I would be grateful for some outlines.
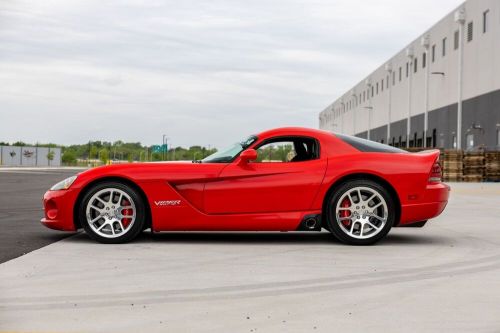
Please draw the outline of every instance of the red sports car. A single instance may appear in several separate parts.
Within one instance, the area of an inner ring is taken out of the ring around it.
[[[339,240],[345,243],[359,245],[373,244],[384,237],[392,227],[422,227],[427,220],[440,214],[446,206],[450,188],[441,182],[441,169],[438,162],[439,150],[433,150],[417,153],[409,153],[394,147],[350,136],[306,128],[279,128],[253,135],[200,161],[187,162],[134,163],[94,168],[64,180],[52,187],[44,196],[45,217],[40,221],[46,226],[54,229],[72,231],[83,228],[91,238],[104,243],[120,243],[130,241],[148,227],[154,232],[165,231],[319,231],[323,228],[327,229]]]

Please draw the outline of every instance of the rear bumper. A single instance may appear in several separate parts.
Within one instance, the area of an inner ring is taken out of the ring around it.
[[[400,226],[434,218],[441,214],[448,202],[450,187],[442,182],[437,184],[431,184],[427,185],[426,189],[418,203],[402,205],[400,221],[398,225]]]
[[[73,218],[73,205],[77,196],[77,191],[69,189],[68,190],[52,191],[47,191],[43,197],[44,215],[40,222],[45,226],[51,229],[66,231],[74,231],[76,230]]]

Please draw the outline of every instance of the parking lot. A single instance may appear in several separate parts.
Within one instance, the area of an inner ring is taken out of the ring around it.
[[[93,242],[83,233],[69,235],[46,229],[38,222],[42,215],[41,198],[46,187],[76,171],[0,171],[0,245],[1,251],[0,278],[0,332],[20,331],[39,332],[191,332],[202,331],[225,332],[301,332],[370,331],[374,332],[401,331],[436,332],[451,331],[500,332],[500,183],[453,183],[450,202],[444,213],[421,229],[393,229],[387,238],[375,246],[365,247],[345,246],[333,240],[329,233],[163,233],[153,235],[147,232],[132,244],[104,245]]]

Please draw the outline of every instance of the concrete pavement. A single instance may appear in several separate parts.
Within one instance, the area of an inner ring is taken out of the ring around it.
[[[339,244],[327,233],[171,233],[152,235],[147,233],[134,243],[121,245],[104,245],[95,243],[83,234],[70,237],[0,265],[0,331],[61,332],[199,332],[305,332],[359,331],[386,332],[437,332],[450,331],[499,332],[500,325],[500,184],[452,184],[452,198],[444,214],[421,229],[393,229],[385,241],[370,247],[353,247]]]

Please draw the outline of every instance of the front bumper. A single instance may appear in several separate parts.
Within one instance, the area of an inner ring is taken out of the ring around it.
[[[44,218],[41,219],[41,223],[45,226],[51,229],[66,231],[75,231],[76,229],[73,216],[73,209],[78,193],[70,188],[69,190],[47,191],[44,195],[43,200],[44,214]]]
[[[444,183],[428,184],[426,189],[418,203],[402,205],[400,222],[399,222],[398,226],[426,220],[436,217],[442,213],[446,206],[449,198],[450,187]]]

